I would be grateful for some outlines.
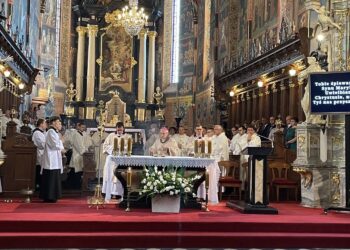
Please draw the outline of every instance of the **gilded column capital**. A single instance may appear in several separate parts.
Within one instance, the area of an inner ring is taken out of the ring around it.
[[[85,34],[87,31],[87,27],[83,26],[78,26],[77,25],[76,30],[80,37],[80,35],[85,35]]]
[[[88,23],[87,28],[87,29],[89,37],[94,37],[92,36],[96,37],[97,35],[98,29],[98,25],[89,25]]]
[[[157,32],[155,31],[148,31],[148,36],[151,38],[155,38],[157,36]]]
[[[139,38],[142,38],[148,35],[146,34],[148,33],[147,29],[142,29],[139,33],[139,35],[138,33]]]

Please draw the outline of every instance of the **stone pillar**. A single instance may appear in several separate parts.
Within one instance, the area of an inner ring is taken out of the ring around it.
[[[137,99],[138,103],[145,103],[146,97],[146,48],[147,32],[148,31],[143,29],[139,34],[140,45],[139,52],[139,61],[138,66],[139,64],[138,81],[138,92]]]
[[[85,36],[87,29],[86,27],[82,26],[77,26],[76,30],[78,34],[78,47],[77,54],[76,83],[76,89],[77,93],[76,97],[76,101],[82,101],[83,99],[83,90],[84,70],[84,63],[85,43]]]
[[[153,103],[154,97],[153,97],[155,85],[155,40],[157,33],[156,31],[150,31],[149,33],[148,31],[149,41],[149,49],[148,68],[148,76],[147,95],[147,101],[149,104]]]
[[[96,56],[95,54],[96,46],[96,38],[98,30],[98,26],[96,25],[89,25],[87,26],[89,42],[88,49],[88,57],[87,78],[87,86],[86,97],[86,101],[94,101],[94,97],[95,79]]]

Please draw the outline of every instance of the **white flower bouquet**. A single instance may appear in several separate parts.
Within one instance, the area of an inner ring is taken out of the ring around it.
[[[196,198],[196,194],[192,192],[194,182],[202,177],[200,175],[196,174],[188,177],[184,177],[184,168],[165,167],[160,170],[156,167],[144,168],[144,176],[141,182],[141,189],[140,194],[143,195],[153,197],[157,195],[167,195],[174,196],[183,195],[186,197],[189,195]]]

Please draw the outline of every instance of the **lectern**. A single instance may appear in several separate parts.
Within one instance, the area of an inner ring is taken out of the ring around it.
[[[248,164],[248,178],[247,180],[248,184],[246,190],[245,201],[231,201],[227,202],[227,206],[233,208],[239,209],[242,213],[259,214],[278,214],[278,210],[274,208],[268,206],[269,202],[267,186],[268,167],[267,160],[267,156],[272,153],[273,148],[267,147],[247,147],[241,152],[245,155],[249,155]]]

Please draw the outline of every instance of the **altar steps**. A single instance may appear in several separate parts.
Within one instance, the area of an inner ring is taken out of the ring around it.
[[[317,247],[328,248],[342,248],[349,247],[350,238],[350,234],[328,233],[301,233],[267,232],[263,233],[259,232],[159,232],[154,231],[150,232],[64,232],[32,232],[0,233],[0,247],[3,248],[69,248],[131,248],[129,247],[138,248],[152,247],[165,248],[173,247],[192,248],[223,248],[228,247],[243,248],[297,248],[301,247],[306,248],[313,248]]]
[[[134,209],[128,213],[123,210],[116,208],[114,204],[107,204],[104,209],[89,208],[86,204],[86,199],[68,199],[60,200],[56,205],[38,202],[32,204],[16,203],[2,203],[0,207],[0,248],[142,248],[148,248],[152,247],[163,248],[299,248],[348,248],[350,240],[350,214],[331,213],[324,215],[321,209],[309,209],[301,207],[297,204],[272,204],[280,210],[278,215],[252,215],[242,214],[226,207],[224,202],[217,206],[210,207],[210,212],[183,209],[181,214],[152,214],[149,209]]]

